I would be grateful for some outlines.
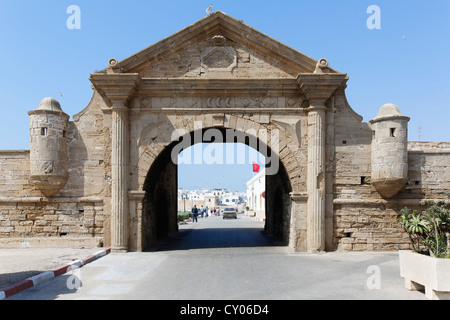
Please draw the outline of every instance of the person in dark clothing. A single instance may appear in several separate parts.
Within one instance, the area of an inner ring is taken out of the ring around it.
[[[197,218],[198,214],[198,209],[195,204],[194,206],[191,210],[192,215],[193,219],[193,222],[198,222]]]

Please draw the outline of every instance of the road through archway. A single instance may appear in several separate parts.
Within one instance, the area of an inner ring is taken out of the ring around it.
[[[177,232],[178,228],[177,221],[177,192],[178,188],[177,169],[177,164],[173,158],[173,154],[179,152],[178,142],[173,142],[162,151],[152,164],[148,172],[144,185],[144,190],[146,195],[143,201],[142,228],[143,250],[148,249],[158,241],[173,233]],[[291,205],[290,193],[292,190],[288,176],[284,167],[280,161],[277,165],[278,169],[276,174],[266,175],[266,215],[264,231],[271,235],[275,236],[287,244],[289,240]],[[263,151],[265,156],[270,156],[272,151],[256,137],[251,137],[247,134],[242,134],[244,144],[251,145],[251,141],[257,141],[257,146],[259,152]],[[190,132],[183,140],[194,138],[196,132]],[[225,135],[225,128],[214,128]],[[208,129],[203,129],[203,138]],[[237,141],[225,141],[229,143],[232,142],[237,143]],[[185,143],[184,147],[191,147]],[[202,142],[211,142],[202,139]]]

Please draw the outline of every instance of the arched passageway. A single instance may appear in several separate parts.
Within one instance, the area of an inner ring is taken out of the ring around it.
[[[173,233],[177,232],[178,228],[177,221],[177,192],[178,188],[177,165],[173,158],[180,150],[178,141],[174,141],[161,151],[153,162],[147,174],[144,184],[145,197],[143,201],[142,220],[142,245],[144,250],[148,249],[158,241]],[[265,231],[281,240],[283,244],[288,244],[290,228],[291,202],[290,194],[292,190],[291,184],[285,168],[280,161],[277,165],[277,172],[266,176],[266,214]],[[232,141],[223,140],[218,142],[236,143],[241,142],[254,148],[254,141],[258,142],[256,150],[267,156],[271,156],[272,151],[260,139],[245,134],[239,135]],[[210,140],[195,141],[194,136],[200,132],[190,132],[183,139],[185,148],[194,144],[186,144],[186,141],[205,142],[215,142]],[[226,138],[226,128],[215,128],[219,132]],[[205,137],[206,128],[201,130],[201,136]]]

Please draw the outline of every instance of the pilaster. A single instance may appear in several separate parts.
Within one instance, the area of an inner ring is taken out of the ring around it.
[[[307,188],[309,193],[308,206],[307,204],[308,212],[307,216],[308,230],[307,243],[308,251],[316,252],[325,250],[325,181],[326,177],[325,172],[325,129],[326,123],[325,112],[326,108],[318,103],[314,106],[310,107],[308,114],[308,152],[307,175]]]
[[[113,251],[120,252],[126,252],[128,248],[128,231],[126,226],[128,225],[128,173],[129,169],[128,156],[129,143],[128,139],[129,133],[129,129],[128,108],[121,102],[115,102],[111,108],[112,114],[111,118],[112,122],[111,130],[112,140],[111,168],[112,174],[112,203],[111,228],[112,232],[111,237],[111,247]]]
[[[311,74],[299,74],[297,80],[300,88],[309,101],[308,116],[308,151],[307,174],[307,191],[308,195],[307,208],[307,243],[306,247],[309,252],[320,252],[325,250],[326,238],[326,224],[325,220],[326,204],[326,145],[327,111],[326,102],[333,94],[336,89],[345,84],[347,78],[346,74],[332,73],[313,73]]]
[[[111,175],[112,179],[111,192],[111,250],[114,252],[128,252],[129,214],[128,189],[129,167],[129,109],[127,105],[138,86],[140,79],[138,74],[132,74],[112,73],[108,72],[107,74],[92,74],[90,79],[96,89],[106,100],[111,108],[111,145],[112,149],[111,158]],[[111,69],[116,69],[117,63],[112,65],[111,59],[110,63]]]

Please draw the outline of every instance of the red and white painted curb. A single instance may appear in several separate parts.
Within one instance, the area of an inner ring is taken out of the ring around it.
[[[187,224],[192,221],[192,218],[188,218],[190,219],[185,219],[182,221],[178,221],[178,225],[182,225]]]
[[[110,253],[112,248],[106,248],[95,253],[83,259],[76,260],[66,265],[64,265],[50,271],[44,272],[35,276],[28,278],[27,279],[11,285],[7,287],[0,289],[0,300],[3,300],[9,297],[29,288],[34,287],[42,283],[64,274],[69,271],[75,266],[79,268],[93,261]]]
[[[264,222],[265,220],[265,218],[251,217],[251,219],[259,222]]]

